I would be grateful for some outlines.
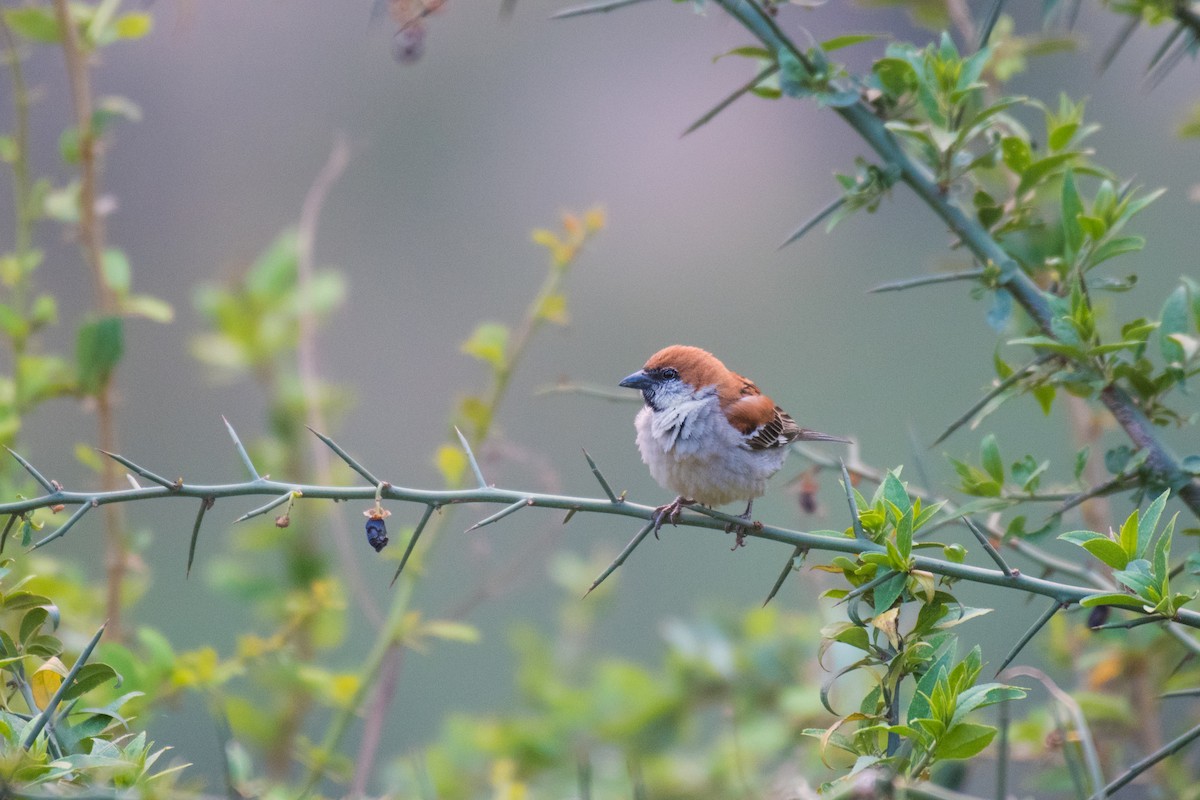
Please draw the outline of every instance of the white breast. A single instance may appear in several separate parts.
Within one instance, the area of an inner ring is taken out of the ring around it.
[[[705,505],[715,506],[739,500],[747,501],[764,494],[768,479],[779,470],[786,456],[787,448],[751,450],[745,443],[748,438],[728,423],[720,408],[715,392],[703,390],[658,412],[649,406],[643,407],[635,419],[636,441],[643,460],[658,483],[683,497]]]

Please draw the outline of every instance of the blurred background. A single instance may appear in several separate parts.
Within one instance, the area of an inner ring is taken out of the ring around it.
[[[752,76],[752,64],[713,56],[750,41],[722,12],[695,13],[690,3],[645,3],[611,14],[552,22],[561,4],[521,0],[506,19],[498,2],[449,1],[426,19],[422,56],[407,64],[392,59],[393,23],[368,5],[302,0],[236,4],[181,0],[151,5],[155,30],[141,42],[105,48],[94,91],[128,96],[142,108],[143,120],[117,128],[105,158],[104,191],[115,199],[108,237],[129,254],[137,290],[167,299],[177,311],[173,324],[130,323],[117,386],[122,452],[161,474],[217,484],[243,477],[220,415],[251,441],[266,428],[264,399],[251,382],[223,379],[189,352],[203,323],[192,305],[197,286],[238,276],[299,213],[305,194],[339,137],[349,144],[349,164],[328,195],[316,234],[316,262],[343,272],[347,299],[319,333],[319,369],[328,380],[349,387],[353,403],[328,432],[372,470],[397,485],[434,488],[442,483],[431,456],[445,439],[454,397],[483,386],[485,370],[459,350],[479,320],[517,321],[545,273],[545,251],[529,241],[532,228],[557,226],[560,212],[602,205],[608,225],[581,253],[566,285],[570,323],[537,336],[495,421],[500,442],[522,458],[492,458],[488,478],[505,487],[542,489],[550,476],[564,494],[599,494],[579,449],[587,448],[616,489],[647,505],[671,500],[649,477],[632,442],[635,404],[538,391],[563,379],[610,387],[667,343],[699,344],[753,378],[804,426],[855,437],[863,459],[882,468],[920,461],[936,485],[951,473],[943,456],[976,453],[981,432],[1001,431],[1013,461],[1025,452],[1073,453],[1062,424],[1019,401],[932,451],[926,445],[988,385],[997,336],[959,283],[899,294],[867,295],[879,283],[966,264],[937,220],[901,188],[870,217],[863,213],[778,251],[789,232],[839,194],[833,172],[851,173],[864,149],[835,115],[812,104],[744,99],[694,135],[679,136],[697,117]],[[426,742],[450,713],[504,711],[514,700],[508,631],[517,619],[550,629],[562,592],[545,574],[553,553],[616,554],[637,528],[616,518],[581,516],[562,528],[559,515],[529,511],[470,535],[459,532],[491,511],[477,507],[457,511],[415,599],[431,617],[462,602],[512,553],[527,551],[523,566],[469,616],[483,634],[479,645],[442,644],[408,659],[382,747],[385,758]],[[1100,162],[1144,185],[1173,187],[1134,227],[1151,245],[1118,268],[1142,276],[1137,290],[1112,301],[1150,316],[1181,274],[1197,271],[1192,237],[1198,208],[1186,188],[1200,183],[1196,146],[1174,133],[1196,96],[1196,65],[1187,61],[1151,91],[1143,71],[1161,36],[1142,33],[1100,74],[1097,62],[1122,21],[1087,3],[1074,31],[1078,49],[1044,58],[1008,88],[1055,104],[1057,90],[1088,99],[1088,118],[1105,123],[1092,142]],[[788,550],[761,540],[731,554],[728,538],[670,528],[631,557],[594,632],[594,647],[653,662],[661,658],[663,625],[673,618],[759,606]],[[130,620],[163,629],[179,649],[211,644],[226,652],[247,622],[244,608],[211,587],[248,502],[222,502],[209,514],[191,580],[183,579],[194,508],[167,501],[130,506],[130,523],[152,539],[144,553],[152,583]],[[23,454],[70,487],[94,480],[72,455],[75,444],[94,440],[94,422],[81,407],[59,400],[28,421]],[[899,10],[834,1],[812,10],[787,7],[779,20],[786,30],[818,41],[853,29],[924,43],[932,36]],[[40,48],[25,69],[39,96],[33,111],[35,163],[45,175],[67,174],[58,157],[58,132],[70,123],[64,69],[53,48]],[[760,519],[809,531],[848,525],[835,475],[821,473],[818,513],[805,515],[786,485],[806,464],[793,457],[755,510]],[[218,769],[218,736],[198,700],[187,700],[146,724],[209,775]],[[72,243],[60,242],[37,278],[59,297],[63,320],[76,319],[89,305],[85,273]],[[353,532],[358,578],[385,605],[395,561],[379,557],[360,539],[361,507],[338,507]],[[54,545],[54,554],[103,578],[98,517]],[[360,665],[371,634],[351,595],[342,668]],[[811,608],[823,578],[806,571],[775,602]],[[1028,624],[1013,618],[980,620],[967,635],[985,639]],[[1038,29],[1037,4],[1011,4],[1019,33]],[[393,506],[393,529],[414,524],[420,508]],[[847,52],[860,68],[885,45],[876,41]],[[50,331],[48,344],[71,351],[73,325]],[[998,602],[977,587],[974,605]],[[1051,473],[1070,478],[1065,459]]]

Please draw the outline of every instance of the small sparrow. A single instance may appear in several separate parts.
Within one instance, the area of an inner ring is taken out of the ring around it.
[[[653,519],[656,538],[664,520],[676,524],[683,506],[697,503],[711,507],[745,499],[748,503],[742,517],[749,524],[753,500],[765,493],[768,479],[781,468],[790,444],[796,440],[846,442],[850,440],[802,428],[750,380],[733,372],[712,354],[695,346],[671,345],[654,354],[641,370],[626,377],[619,386],[641,390],[645,405],[635,418],[636,440],[641,456],[655,481],[678,495],[673,502],[657,508]],[[747,527],[730,525],[726,532],[737,530],[736,549],[744,543]]]

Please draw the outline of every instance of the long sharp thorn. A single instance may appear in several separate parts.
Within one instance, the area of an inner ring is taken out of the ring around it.
[[[58,688],[35,719],[25,736],[22,745],[26,750],[31,746],[53,715],[55,710],[65,694],[74,682],[79,672],[85,664],[106,629],[107,621],[100,627],[82,651],[72,668],[64,678]]]
[[[1102,630],[1129,629],[1140,626],[1150,624],[1169,621],[1171,618],[1161,615],[1149,615],[1129,620],[1103,624],[1092,628],[1092,630]]]
[[[571,508],[564,517],[561,524],[565,525],[570,522],[574,515],[578,512],[579,508]]]
[[[47,536],[32,545],[31,550],[36,550],[66,534],[72,526],[76,524],[93,505],[93,500],[84,500],[82,504],[63,525]]]
[[[467,533],[498,521],[531,505],[530,499],[526,498],[515,502],[496,513],[476,523],[466,530]]]
[[[1013,571],[1002,556],[992,544],[985,533],[967,516],[960,517],[993,561],[994,561],[1006,577],[1013,577]]]
[[[2,553],[6,544],[9,535],[19,515],[14,513],[9,515],[9,518],[0,537],[0,553]]]
[[[848,602],[858,597],[892,579],[895,575],[900,574],[894,570],[889,569],[866,583],[859,586],[849,592],[834,605],[840,605]]]
[[[1114,40],[1106,50],[1103,55],[1100,62],[1099,71],[1102,72],[1106,71],[1121,49],[1125,44],[1141,22],[1141,15],[1133,15],[1120,30]]]
[[[604,0],[602,1],[563,9],[551,15],[550,19],[564,19],[598,13],[604,13],[641,2],[646,0]]]
[[[61,490],[45,477],[24,458],[19,454],[8,447],[5,448],[24,469],[29,472],[36,482],[41,485],[48,494],[56,494]]]
[[[407,563],[412,553],[417,542],[426,526],[436,507],[428,504],[411,537],[397,569],[391,581],[390,585],[394,585]]]
[[[857,505],[854,495],[854,491],[847,468],[843,459],[841,465],[842,478],[856,539],[867,541],[868,539],[862,526],[858,511]]]
[[[1147,69],[1148,72],[1152,72],[1157,64],[1161,61],[1177,38],[1185,31],[1185,25],[1179,24],[1175,28],[1164,40],[1160,47],[1156,50],[1149,63]]]
[[[1051,605],[1020,638],[1009,652],[1001,663],[995,674],[999,675],[1016,657],[1041,628],[1045,626],[1056,613],[1068,605],[1054,598]]]
[[[1178,64],[1186,54],[1193,51],[1193,42],[1184,41],[1179,43],[1162,61],[1149,77],[1148,85],[1152,89],[1158,86]]]
[[[588,463],[593,473],[607,496],[612,503],[616,504],[620,502],[618,498],[607,481],[599,470],[597,464],[584,448],[583,452]]]
[[[215,504],[215,497],[206,497],[201,500],[200,507],[194,522],[190,540],[185,578],[190,577],[190,573],[193,565],[199,534],[204,516],[207,510]]]
[[[989,10],[987,16],[984,20],[981,26],[977,46],[977,50],[981,50],[987,46],[992,32],[999,17],[1005,0],[994,0],[992,5]]]
[[[802,237],[813,228],[840,208],[846,201],[844,196],[840,196],[804,223],[791,234],[776,250],[780,250],[795,242]]]
[[[455,431],[469,461],[471,467],[478,482],[480,488],[484,489],[489,488],[478,462],[464,434],[456,426]]]
[[[238,523],[244,521],[256,516],[264,514],[293,498],[297,493],[293,491],[289,491],[266,504],[244,514],[233,522]]]
[[[352,469],[374,486],[378,486],[381,482],[376,477],[330,438],[309,426],[305,426],[347,464]]]
[[[254,481],[260,480],[261,477],[250,458],[245,448],[233,427],[226,417],[222,414],[222,419],[235,446],[236,451]]]
[[[761,82],[779,70],[778,64],[772,64],[762,70],[753,78],[719,103],[713,108],[698,119],[681,134],[681,138],[685,137],[694,132],[706,124],[744,95],[750,92]]]
[[[620,567],[632,552],[646,537],[654,527],[654,522],[650,521],[633,537],[617,557],[593,582],[584,595],[585,599],[593,591],[619,567]]]
[[[795,568],[796,559],[805,553],[805,548],[802,546],[795,546],[793,552],[777,579],[763,604],[764,607],[769,604],[779,591],[789,575]]]
[[[1036,359],[1024,367],[1015,371],[986,393],[963,414],[954,421],[929,447],[936,447],[965,424],[969,422],[994,398],[1011,387],[1042,363],[1048,358],[1044,356]]]
[[[1099,793],[1093,795],[1092,799],[1113,794],[1163,759],[1178,752],[1200,736],[1200,725],[1196,725],[1158,750],[1130,766],[1126,771],[1105,786],[1103,796]]]
[[[164,487],[172,489],[178,489],[177,484],[138,465],[121,455],[97,448],[97,451],[124,466],[135,474],[145,478],[150,481]]]
[[[984,275],[984,269],[972,269],[958,272],[938,273],[890,282],[878,285],[868,290],[868,293],[879,293],[902,290],[929,285],[966,280],[976,279]]]

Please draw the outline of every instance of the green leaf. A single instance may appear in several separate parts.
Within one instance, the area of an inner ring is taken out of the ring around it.
[[[1089,263],[1094,266],[1117,256],[1142,250],[1145,245],[1145,238],[1138,236],[1126,236],[1111,239],[1098,246],[1091,256]]]
[[[1134,596],[1122,593],[1113,592],[1111,593],[1100,593],[1087,596],[1080,600],[1081,607],[1112,606],[1142,610],[1146,605],[1145,601]]]
[[[1067,541],[1082,547],[1102,562],[1115,569],[1124,569],[1132,557],[1120,544],[1099,533],[1083,530],[1064,532],[1057,537],[1061,540]]]
[[[1048,156],[1031,163],[1026,169],[1021,172],[1021,178],[1015,194],[1020,197],[1054,174],[1062,167],[1082,154],[1077,151],[1069,151]]]
[[[28,40],[40,43],[58,43],[61,38],[61,32],[56,19],[48,4],[47,6],[28,6],[19,8],[7,9],[3,12],[5,23],[18,35]]]
[[[119,39],[132,40],[143,38],[151,31],[153,22],[151,15],[143,12],[131,12],[123,15],[116,20],[114,27],[115,33]]]
[[[1003,484],[1005,477],[1005,473],[996,438],[994,434],[989,434],[982,440],[980,448],[982,465],[989,475],[999,484]]]
[[[76,674],[75,679],[63,695],[62,700],[66,703],[111,680],[116,680],[119,686],[120,677],[112,667],[104,663],[96,662],[83,665]]]
[[[945,648],[939,657],[926,670],[918,681],[908,708],[906,719],[907,724],[913,725],[916,720],[928,717],[931,712],[929,700],[940,677],[943,681],[953,661],[955,648],[952,644]],[[951,642],[957,641],[952,637]]]
[[[1178,286],[1167,298],[1162,309],[1158,334],[1161,354],[1167,363],[1181,363],[1185,360],[1184,347],[1171,337],[1176,334],[1186,334],[1191,330],[1188,291],[1185,286]]]
[[[79,386],[80,391],[87,395],[96,395],[106,386],[123,353],[123,323],[119,317],[107,316],[84,323],[79,330],[77,338],[76,356]]]
[[[1118,536],[1118,540],[1129,561],[1143,556],[1145,543],[1141,541],[1138,533],[1139,523],[1139,510],[1135,510],[1128,516],[1122,525]]]
[[[124,314],[139,317],[166,325],[174,320],[174,309],[167,301],[148,295],[131,295],[121,300],[121,309]]]
[[[1064,173],[1061,197],[1061,224],[1065,240],[1071,255],[1078,252],[1083,240],[1083,231],[1078,218],[1084,209],[1078,191],[1076,187],[1072,170],[1068,168]]]
[[[1047,141],[1049,148],[1053,151],[1061,150],[1069,144],[1079,126],[1079,122],[1071,121],[1056,126],[1050,131]]]
[[[819,44],[820,48],[826,53],[863,43],[876,40],[882,38],[879,34],[848,34],[834,37]]]
[[[478,325],[472,335],[461,347],[461,351],[491,365],[496,369],[502,369],[506,364],[509,329],[503,324],[486,322]]]
[[[1160,584],[1159,589],[1162,596],[1167,596],[1167,584],[1170,567],[1169,563],[1170,547],[1177,517],[1175,514],[1169,521],[1157,540],[1154,550],[1152,572],[1156,581]]]
[[[988,746],[997,732],[996,727],[975,723],[967,723],[963,722],[953,726],[938,740],[935,751],[936,757],[943,760],[952,759],[966,759],[975,756]]]
[[[899,597],[903,591],[908,576],[902,572],[898,572],[889,579],[872,590],[874,614],[879,614],[889,609]]]
[[[906,490],[894,471],[889,471],[881,487],[883,498],[895,505],[901,513],[912,508],[911,501]]]
[[[128,294],[131,284],[131,268],[127,257],[123,251],[117,248],[109,248],[104,251],[101,263],[104,282],[109,289],[119,296]]]
[[[1018,174],[1023,173],[1032,163],[1032,152],[1027,142],[1017,136],[1008,136],[1001,141],[1001,150],[1003,161],[1008,168]]]
[[[772,54],[766,49],[761,47],[747,46],[741,46],[717,55],[713,59],[713,64],[726,57],[733,56],[754,59],[764,61],[774,60]]]
[[[1136,538],[1137,544],[1137,549],[1136,553],[1138,557],[1145,553],[1151,541],[1170,494],[1170,490],[1166,490],[1153,501],[1147,509],[1145,514],[1138,519],[1138,513],[1136,509],[1130,517],[1136,520],[1137,532]]]
[[[1144,559],[1135,559],[1129,563],[1125,569],[1114,572],[1114,578],[1123,585],[1129,588],[1136,594],[1148,605],[1154,606],[1161,598],[1156,586],[1157,582],[1152,572],[1152,567],[1150,562]]]

